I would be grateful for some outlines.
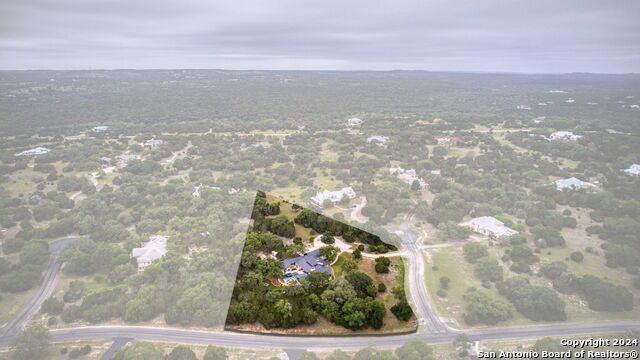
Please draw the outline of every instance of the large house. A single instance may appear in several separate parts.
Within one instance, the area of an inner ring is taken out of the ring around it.
[[[510,236],[519,233],[517,231],[505,226],[503,222],[493,217],[487,216],[483,216],[472,219],[468,224],[472,229],[474,231],[485,235],[498,237],[503,236]]]
[[[566,179],[556,180],[555,182],[557,190],[561,190],[568,189],[572,190],[577,189],[581,189],[585,188],[594,187],[595,185],[588,182],[583,181],[574,177]]]
[[[155,139],[150,139],[146,141],[141,144],[142,147],[147,147],[154,148],[163,144],[164,143],[163,140],[157,139],[153,138]]]
[[[459,138],[450,136],[438,136],[440,137],[436,137],[436,140],[438,145],[451,147],[452,146],[456,146],[459,141],[462,141]]]
[[[632,164],[629,168],[621,170],[624,172],[629,175],[634,176],[640,176],[640,164]]]
[[[325,273],[331,276],[332,274],[332,270],[322,255],[320,255],[320,250],[317,249],[300,256],[283,260],[281,266],[283,270],[283,278],[285,281],[293,278],[298,279],[306,278],[310,273],[319,272]]]
[[[315,196],[311,197],[311,202],[318,206],[322,206],[326,200],[330,200],[331,202],[336,203],[340,201],[345,196],[351,199],[355,198],[356,194],[352,187],[346,187],[340,190],[334,191],[325,190],[321,192],[317,192]]]
[[[418,177],[416,173],[415,169],[404,169],[400,167],[393,167],[389,169],[391,175],[396,174],[397,178],[403,182],[411,185],[414,181],[418,181],[421,190],[425,189],[429,186],[423,179]]]
[[[556,131],[551,134],[549,138],[551,140],[575,141],[582,137],[583,136],[577,135],[576,136],[573,132],[567,131]]]
[[[386,136],[375,135],[368,137],[366,141],[369,143],[376,142],[378,145],[383,144],[387,142],[389,138]]]
[[[35,148],[23,151],[15,155],[18,156],[28,156],[45,154],[51,151],[50,150],[50,149],[43,147],[37,147]]]
[[[137,260],[138,270],[142,271],[149,265],[154,261],[161,258],[165,256],[167,252],[167,236],[155,235],[150,237],[150,241],[142,245],[142,247],[132,249],[132,257],[135,257]]]
[[[109,126],[96,126],[91,129],[96,132],[101,132],[105,131],[109,129]]]
[[[362,124],[363,120],[362,120],[358,118],[351,118],[347,120],[348,125],[350,126],[354,126]]]

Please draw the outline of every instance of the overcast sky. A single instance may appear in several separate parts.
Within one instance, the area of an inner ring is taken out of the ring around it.
[[[597,72],[614,73],[640,72],[640,0],[515,1],[480,0],[452,1],[301,0],[185,0],[175,1],[151,0],[0,0],[0,69],[43,69],[184,68],[338,70],[369,69],[373,70],[416,69],[439,71],[474,71],[547,73],[570,72]]]

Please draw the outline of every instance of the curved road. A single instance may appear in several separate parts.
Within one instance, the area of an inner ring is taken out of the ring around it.
[[[409,338],[420,338],[429,343],[451,343],[460,331],[450,329],[444,325],[431,305],[421,275],[423,271],[423,261],[416,244],[418,233],[408,226],[413,214],[408,214],[403,224],[390,230],[401,234],[403,242],[409,251],[410,265],[410,283],[412,295],[418,313],[425,321],[427,326],[426,331],[403,335],[320,337],[257,335],[243,333],[203,331],[163,327],[107,326],[84,327],[50,330],[52,341],[56,342],[91,339],[126,338],[179,343],[202,344],[236,347],[266,348],[307,349],[313,350],[324,349],[354,349],[372,346],[383,348],[400,346]],[[627,322],[605,322],[586,324],[565,324],[479,330],[470,330],[464,332],[476,340],[493,340],[593,334],[612,333],[640,328],[640,320]],[[56,275],[60,268],[58,261],[59,252],[70,239],[66,238],[51,242],[52,257],[43,277],[40,289],[20,314],[12,321],[0,330],[0,346],[8,346],[49,295],[55,283]]]
[[[410,290],[410,294],[418,319],[422,319],[426,328],[425,330],[431,333],[447,333],[451,331],[441,320],[432,304],[424,282],[424,260],[418,247],[417,242],[420,236],[418,232],[410,226],[410,222],[414,215],[412,211],[406,215],[403,223],[398,226],[390,227],[389,231],[396,233],[403,239],[402,245],[405,247],[409,263],[408,280],[408,285]]]
[[[73,238],[62,238],[49,243],[49,247],[51,252],[51,257],[43,276],[40,286],[33,298],[29,301],[25,307],[15,318],[0,329],[0,339],[7,337],[12,337],[18,334],[33,315],[39,311],[42,304],[48,297],[53,289],[57,275],[60,269],[61,265],[58,261],[58,257],[61,249]]]

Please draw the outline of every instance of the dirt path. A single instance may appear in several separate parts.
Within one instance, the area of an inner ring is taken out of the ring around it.
[[[339,248],[341,253],[346,252],[353,253],[352,244],[344,241],[338,237],[334,237],[335,243],[330,245]],[[406,252],[398,251],[393,251],[382,254],[374,254],[370,253],[362,252],[362,256],[368,258],[391,257],[402,256],[406,255]],[[309,251],[315,250],[328,245],[322,242],[322,235],[318,235],[314,240],[313,249],[312,247]]]
[[[352,210],[350,215],[352,219],[361,223],[366,223],[368,220],[368,218],[362,215],[361,210],[366,206],[367,202],[366,195],[365,197],[363,194],[361,203],[355,206]]]

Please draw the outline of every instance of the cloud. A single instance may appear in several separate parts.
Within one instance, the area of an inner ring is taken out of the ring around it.
[[[480,2],[442,1],[336,1],[308,2],[289,0],[264,1],[260,0],[234,1],[187,0],[178,2],[150,1],[25,0],[0,4],[0,69],[52,68],[58,69],[119,68],[354,69],[411,69],[469,71],[561,72],[585,71],[594,72],[640,72],[640,24],[634,16],[640,12],[640,1],[536,1],[524,2],[489,0]]]

